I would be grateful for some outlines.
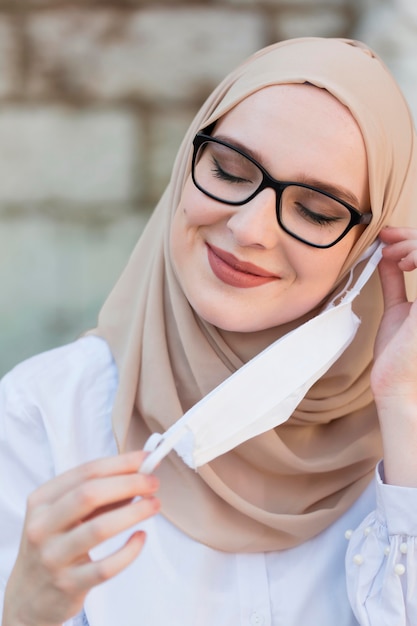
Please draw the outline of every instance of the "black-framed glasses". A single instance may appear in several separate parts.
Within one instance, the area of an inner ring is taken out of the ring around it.
[[[319,248],[328,248],[336,244],[355,226],[360,224],[369,225],[373,213],[362,213],[346,202],[323,190],[303,183],[279,181],[271,177],[265,169],[254,159],[238,148],[224,141],[203,133],[198,133],[193,140],[194,149],[192,163],[192,179],[197,188],[209,197],[226,204],[239,206],[247,203],[263,190],[270,187],[276,192],[276,212],[278,223],[285,232],[305,244]]]

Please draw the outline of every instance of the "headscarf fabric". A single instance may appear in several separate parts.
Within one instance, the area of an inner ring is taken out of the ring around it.
[[[164,431],[198,401],[266,346],[318,312],[288,324],[255,333],[235,333],[218,329],[199,318],[187,300],[173,271],[169,242],[172,217],[177,208],[185,180],[189,176],[194,134],[215,122],[251,94],[269,85],[306,82],[328,91],[350,110],[362,133],[366,148],[373,219],[351,250],[338,279],[338,284],[376,237],[384,225],[417,226],[417,173],[416,140],[411,113],[394,79],[381,60],[361,42],[339,39],[301,38],[278,43],[259,51],[226,77],[205,102],[188,129],[175,160],[171,180],[137,244],[126,267],[104,305],[93,333],[106,338],[118,367],[119,381],[112,419],[119,450],[141,448],[152,433]],[[193,472],[172,452],[158,468],[162,514],[190,537],[213,548],[229,552],[255,552],[285,549],[299,544],[320,533],[348,509],[367,486],[382,452],[377,417],[369,382],[375,337],[383,309],[379,278],[376,272],[353,304],[362,324],[353,342],[325,375],[311,388],[287,423],[252,439]]]

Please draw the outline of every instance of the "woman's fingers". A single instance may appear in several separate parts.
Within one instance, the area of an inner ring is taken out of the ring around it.
[[[142,549],[146,536],[143,531],[137,531],[131,535],[125,544],[119,549],[104,559],[96,561],[91,561],[73,568],[69,568],[63,572],[62,578],[56,582],[62,591],[69,595],[75,595],[88,592],[91,588],[108,580],[121,572],[137,558]]]
[[[383,251],[383,257],[387,260],[397,263],[399,268],[403,271],[411,271],[417,268],[417,230],[405,228],[386,228],[381,231],[380,236],[381,240],[387,244]]]
[[[36,535],[38,531],[44,535],[48,535],[62,532],[87,519],[130,501],[137,496],[150,496],[159,488],[159,481],[156,477],[143,475],[136,472],[129,474],[91,479],[77,485],[50,504],[39,505],[33,512],[28,532]]]
[[[101,560],[94,562],[87,558],[83,562],[56,569],[56,567],[39,569],[39,562],[35,563],[29,559],[29,568],[27,562],[21,562],[18,558],[8,582],[5,598],[3,618],[7,624],[55,624],[62,623],[81,610],[87,593],[93,587],[111,578],[120,572],[137,558],[143,546],[145,539],[145,533],[137,530],[122,547],[109,556]]]
[[[129,453],[98,459],[76,467],[61,474],[43,485],[39,488],[31,495],[29,504],[34,507],[43,504],[48,504],[53,502],[67,492],[89,480],[96,478],[101,478],[107,476],[133,473],[137,472],[148,453],[141,451],[135,451]]]
[[[397,263],[399,268],[403,271],[411,271],[417,268],[417,241],[410,241],[406,240],[386,247],[383,252],[383,257],[387,260]]]
[[[407,300],[404,275],[398,264],[384,258],[380,262],[378,267],[383,293],[385,311]]]
[[[158,499],[154,497],[147,497],[136,500],[116,509],[100,515],[80,524],[68,532],[52,537],[44,547],[42,553],[42,557],[46,563],[53,563],[56,568],[84,560],[89,551],[98,545],[157,513],[161,507]]]
[[[379,236],[381,240],[388,244],[398,242],[405,240],[417,240],[417,229],[405,227],[385,227],[380,231]]]
[[[141,550],[145,537],[143,532],[134,532],[126,544],[111,555],[97,562],[91,560],[89,553],[92,548],[157,513],[160,507],[158,499],[153,495],[159,486],[158,480],[150,475],[143,475],[137,472],[147,454],[141,451],[93,461],[69,471],[48,482],[29,497],[26,518],[18,556],[8,583],[5,604],[6,618],[11,623],[17,623],[16,616],[26,616],[21,623],[61,623],[79,611],[90,588],[117,574],[134,560]]]
[[[47,569],[56,571],[80,560],[89,561],[88,552],[98,544],[158,512],[159,502],[153,495],[159,486],[159,480],[155,476],[139,474],[137,470],[144,458],[143,454],[134,453],[92,462],[66,473],[62,481],[60,476],[46,484],[44,492],[39,496],[39,491],[29,498],[24,534],[27,552],[38,556],[41,565]],[[63,487],[65,489],[61,496],[57,495]]]

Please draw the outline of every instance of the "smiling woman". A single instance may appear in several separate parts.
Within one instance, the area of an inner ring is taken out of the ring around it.
[[[26,361],[2,380],[0,400],[0,475],[14,476],[14,484],[0,490],[1,539],[0,579],[5,581],[3,626],[75,626],[88,620],[90,626],[159,626],[266,625],[413,626],[417,621],[417,468],[416,451],[417,305],[407,300],[404,275],[417,268],[417,147],[411,116],[400,90],[380,59],[358,41],[310,38],[279,43],[258,52],[225,78],[196,115],[182,143],[169,184],[124,271],[100,313],[97,327],[77,342]],[[219,452],[193,466],[182,452],[164,457],[153,476],[147,474],[152,454],[142,451],[163,448],[162,431],[178,432],[188,410],[194,426],[185,430],[189,456],[215,436]],[[249,435],[226,446],[227,433],[243,418]],[[337,325],[342,308],[352,323],[351,343],[344,341],[344,327]],[[409,283],[409,300],[416,294],[415,271]],[[260,414],[269,428],[252,429]],[[372,271],[380,256],[379,272]]]

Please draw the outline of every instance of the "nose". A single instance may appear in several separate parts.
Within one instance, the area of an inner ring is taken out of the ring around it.
[[[237,243],[241,246],[249,246],[268,249],[272,248],[277,245],[281,230],[278,224],[276,214],[276,196],[275,191],[271,188],[267,188],[262,191],[249,202],[243,205],[233,207],[234,211],[226,224],[232,233]]]

